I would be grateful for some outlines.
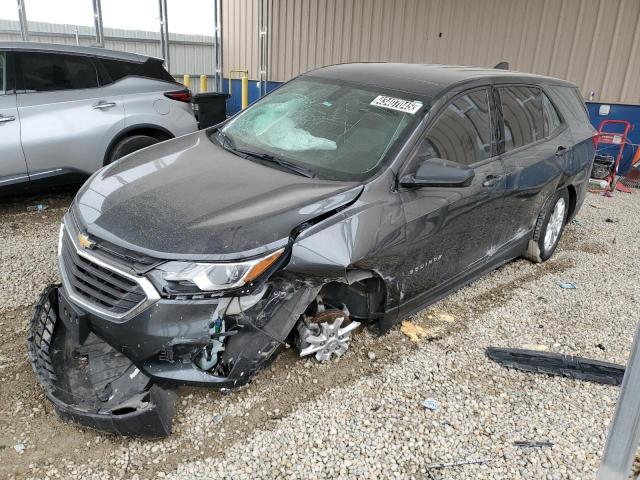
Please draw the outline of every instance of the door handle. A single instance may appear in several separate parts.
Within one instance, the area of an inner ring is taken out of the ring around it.
[[[0,115],[0,123],[4,123],[8,122],[13,121],[15,120],[15,116],[8,116]]]
[[[101,101],[96,104],[95,104],[91,107],[96,110],[102,110],[114,107],[116,106],[116,102],[109,102]]]
[[[555,154],[557,156],[561,156],[567,153],[567,148],[561,145],[559,146],[558,146],[556,151]]]
[[[494,186],[499,183],[502,179],[504,175],[498,175],[490,174],[488,175],[487,175],[485,180],[482,184],[483,187],[490,187]]]

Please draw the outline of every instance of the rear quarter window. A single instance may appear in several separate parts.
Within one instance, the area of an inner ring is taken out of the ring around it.
[[[175,83],[175,79],[165,70],[160,60],[151,58],[142,63],[123,60],[101,58],[100,62],[113,83],[128,76],[142,77]]]
[[[590,124],[588,113],[585,105],[579,93],[577,88],[553,85],[548,87],[548,90],[553,100],[560,110],[562,115],[570,122],[586,123]]]
[[[136,70],[138,69],[140,65],[139,63],[116,60],[108,59],[100,59],[100,63],[102,64],[112,81],[117,81],[129,75],[134,75]]]

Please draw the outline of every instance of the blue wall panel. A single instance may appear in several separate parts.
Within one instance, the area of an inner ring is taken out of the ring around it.
[[[602,121],[607,119],[616,120],[625,120],[630,122],[634,128],[629,134],[629,141],[635,145],[626,147],[619,167],[619,173],[624,176],[630,167],[632,159],[640,142],[640,105],[634,105],[612,104],[593,102],[587,102],[587,106],[592,124],[597,129]],[[614,158],[618,150],[601,145],[598,152],[613,154]],[[599,107],[604,104],[610,106],[610,111],[608,115],[599,115]],[[606,131],[622,131],[623,126],[609,125]]]
[[[227,101],[227,115],[230,116],[241,110],[241,79],[232,79],[231,89],[232,88],[231,96]],[[257,81],[253,80],[249,80],[248,84],[249,98],[249,105],[260,98],[260,89]],[[267,91],[270,92],[283,84],[280,82],[268,82],[267,87]],[[228,79],[223,79],[223,89],[225,93],[228,93]]]

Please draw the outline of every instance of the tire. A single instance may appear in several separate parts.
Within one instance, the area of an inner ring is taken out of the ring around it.
[[[106,164],[109,164],[129,154],[141,149],[159,142],[157,138],[145,135],[133,135],[120,140],[112,149],[111,153],[108,158]]]
[[[529,243],[527,250],[524,257],[536,263],[540,263],[547,260],[552,256],[556,249],[563,232],[566,221],[568,217],[569,203],[569,195],[567,190],[564,189],[557,192],[547,200],[540,213],[536,222],[533,236]]]

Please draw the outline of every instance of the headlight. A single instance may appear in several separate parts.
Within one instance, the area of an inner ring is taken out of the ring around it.
[[[266,256],[248,261],[236,263],[210,263],[171,261],[156,268],[162,272],[163,281],[192,284],[202,291],[215,291],[239,287],[251,282],[268,269],[283,253],[285,249],[281,249]]]

